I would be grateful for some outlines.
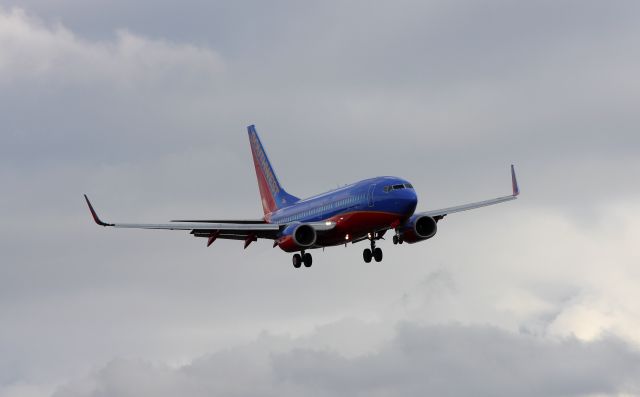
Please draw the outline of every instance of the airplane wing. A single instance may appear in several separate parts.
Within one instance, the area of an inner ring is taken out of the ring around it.
[[[108,223],[101,220],[86,195],[84,196],[94,221],[97,225],[108,227],[142,229],[173,230],[181,230],[188,231],[196,237],[204,237],[209,239],[208,246],[212,244],[218,238],[224,239],[245,240],[245,249],[251,242],[261,238],[275,240],[280,232],[287,224],[277,224],[267,223],[263,220],[244,220],[232,221],[228,220],[218,221],[202,221],[198,220],[190,221],[172,221],[171,223],[157,224],[121,223]],[[315,229],[320,232],[330,230],[335,227],[335,223],[331,222],[310,222],[309,224]]]
[[[514,166],[511,164],[512,191],[511,195],[466,204],[418,213],[418,215],[425,215],[430,216],[437,220],[441,219],[448,214],[465,211],[510,201],[516,199],[520,193],[516,177]]]

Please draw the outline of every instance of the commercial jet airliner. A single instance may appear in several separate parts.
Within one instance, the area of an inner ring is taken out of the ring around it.
[[[513,165],[511,165],[512,195],[440,209],[416,213],[417,197],[412,184],[402,178],[383,176],[364,180],[324,193],[303,200],[286,192],[278,180],[254,126],[247,128],[264,214],[261,220],[175,220],[165,224],[106,223],[100,219],[86,195],[84,196],[94,220],[98,225],[122,228],[184,230],[195,236],[207,239],[207,248],[217,239],[228,239],[244,241],[244,249],[259,238],[273,240],[273,246],[293,254],[292,261],[295,268],[312,266],[312,255],[308,250],[369,240],[370,246],[363,251],[363,260],[368,263],[373,259],[379,263],[383,257],[382,249],[375,245],[389,230],[393,231],[392,244],[414,243],[430,239],[436,234],[438,222],[450,214],[496,204],[516,199],[519,194],[519,190]]]

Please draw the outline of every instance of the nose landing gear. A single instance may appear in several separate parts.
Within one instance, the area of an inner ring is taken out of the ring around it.
[[[383,257],[383,254],[381,248],[377,247],[376,246],[374,237],[370,238],[371,243],[371,247],[370,249],[368,248],[363,251],[363,258],[366,263],[370,263],[372,259],[372,258],[377,262],[381,262]]]

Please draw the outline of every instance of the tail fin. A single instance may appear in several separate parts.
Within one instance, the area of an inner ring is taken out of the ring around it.
[[[253,124],[247,127],[258,183],[263,208],[265,215],[292,204],[300,199],[287,193],[281,186],[271,165]]]

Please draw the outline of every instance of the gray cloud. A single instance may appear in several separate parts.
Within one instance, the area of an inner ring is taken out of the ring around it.
[[[246,394],[262,385],[265,392],[330,391],[338,385],[355,388],[388,359],[407,365],[421,364],[443,377],[463,368],[480,391],[514,391],[495,367],[467,367],[449,343],[478,343],[469,350],[505,359],[525,383],[549,377],[548,394],[635,392],[638,385],[627,382],[637,369],[633,347],[638,341],[637,243],[640,226],[637,177],[640,173],[637,105],[640,101],[637,2],[566,1],[525,4],[502,2],[405,1],[372,5],[367,2],[325,2],[312,5],[287,2],[101,2],[10,0],[0,10],[0,273],[0,396],[47,395],[58,386],[118,357],[127,357],[58,392],[101,393],[98,381],[112,386],[108,394],[130,393],[130,382],[156,383],[161,392],[219,390],[203,381],[210,359],[228,367],[221,386]],[[384,242],[385,263],[363,266],[359,246],[318,251],[313,268],[294,273],[287,256],[261,241],[245,251],[235,242],[218,242],[211,248],[185,234],[103,230],[92,225],[80,194],[89,193],[102,216],[115,220],[162,221],[178,217],[255,217],[261,214],[244,127],[255,121],[282,182],[300,197],[380,173],[410,178],[419,192],[422,210],[509,192],[508,163],[517,163],[523,194],[518,202],[445,219],[435,240],[402,248]],[[405,341],[420,352],[414,333],[439,341],[453,358],[439,369],[427,353],[413,359],[399,350]],[[574,378],[560,356],[622,361],[619,379],[602,367],[579,367]],[[556,373],[526,371],[527,357],[555,358]],[[354,383],[325,368],[335,364],[356,372]],[[266,337],[248,346],[262,331],[288,337]],[[310,361],[308,370],[291,365],[299,358]],[[247,369],[246,384],[240,384],[238,367]],[[511,347],[503,356],[492,340]],[[175,369],[208,351],[214,354]],[[129,371],[147,379],[123,379]],[[395,337],[394,325],[408,323]]]
[[[426,327],[404,322],[397,328],[397,334],[375,353],[349,358],[332,351],[295,347],[295,340],[276,338],[266,335],[251,344],[203,357],[187,365],[175,368],[136,360],[114,360],[85,379],[61,387],[53,396],[124,396],[146,394],[165,396],[180,394],[200,395],[244,395],[285,396],[302,395],[416,395],[435,394],[445,396],[477,395],[482,396],[574,396],[635,394],[640,392],[640,352],[623,341],[609,336],[590,342],[583,342],[573,338],[549,339],[513,333],[486,326],[445,325]]]
[[[140,21],[131,20],[130,3],[115,3],[107,9],[79,7],[75,2],[62,3],[52,10],[46,2],[17,3],[75,27],[79,33],[39,30],[40,35],[63,41],[63,45],[48,45],[44,56],[28,37],[16,38],[20,51],[46,63],[48,52],[61,61],[37,80],[14,82],[3,89],[8,128],[3,159],[28,167],[24,159],[36,156],[53,164],[92,165],[87,158],[111,164],[135,157],[152,168],[162,155],[206,156],[195,149],[220,147],[238,156],[246,155],[243,139],[236,139],[246,124],[257,121],[284,180],[300,183],[301,196],[326,187],[375,174],[400,174],[425,186],[437,185],[444,199],[465,196],[455,182],[487,177],[488,172],[515,161],[519,164],[532,202],[575,210],[576,203],[563,197],[581,196],[579,207],[592,207],[619,194],[639,193],[627,180],[637,175],[638,121],[634,105],[640,99],[633,78],[639,60],[635,45],[635,2],[619,3],[604,10],[597,2],[574,2],[522,5],[495,2],[482,5],[410,1],[370,8],[357,3],[292,8],[284,2],[267,7],[257,3],[217,6],[194,5],[193,14],[211,16],[198,29],[182,37],[170,22],[178,13],[169,2],[153,6],[157,13]],[[331,153],[345,176],[328,180],[321,168],[307,163],[307,141],[303,136],[324,137],[314,142],[314,152]],[[82,34],[91,36],[91,24],[81,25],[94,18],[110,22],[112,36],[98,35],[99,41],[84,40]],[[387,149],[374,156],[388,158],[386,162],[367,161],[368,168],[351,162],[352,147],[366,154],[383,146]],[[497,185],[473,187],[479,196],[494,192]],[[122,56],[128,42],[140,44],[129,59]],[[207,42],[206,37],[221,39],[235,51]],[[196,42],[199,46],[175,44],[176,38]],[[80,48],[69,57],[65,49],[72,46]],[[138,34],[113,33],[124,27]],[[243,17],[241,28],[228,22]],[[37,118],[26,117],[36,105]]]

